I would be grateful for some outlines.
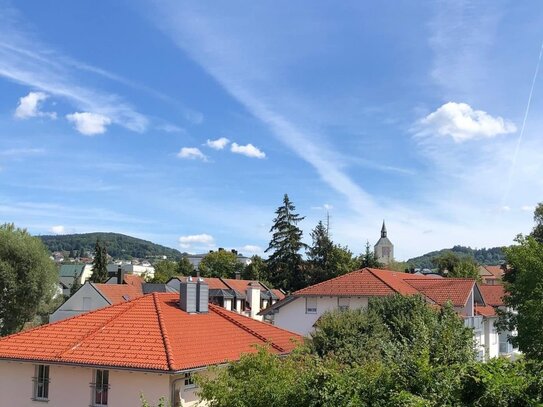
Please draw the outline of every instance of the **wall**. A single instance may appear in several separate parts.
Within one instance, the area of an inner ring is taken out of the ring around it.
[[[498,318],[491,318],[485,317],[485,345],[487,354],[486,355],[487,358],[493,358],[499,356],[499,335],[495,324],[497,323]]]
[[[313,330],[313,326],[320,316],[327,311],[338,310],[338,297],[331,297],[317,296],[317,314],[306,314],[306,297],[299,297],[280,308],[278,313],[274,314],[273,319],[273,324],[278,327],[303,335],[307,335]],[[368,306],[368,299],[365,297],[350,297],[350,308],[354,309]]]
[[[97,291],[90,283],[86,283],[71,297],[54,312],[50,316],[49,322],[53,322],[65,319],[72,316],[81,314],[90,310],[93,310],[110,305]],[[89,309],[85,310],[83,304],[84,297],[90,297],[90,305]]]
[[[0,392],[3,406],[18,407],[42,406],[55,407],[89,406],[91,402],[91,391],[90,384],[93,379],[93,368],[50,365],[49,399],[47,403],[32,400],[34,368],[33,364],[27,363],[0,361]],[[170,396],[169,375],[115,370],[110,370],[110,377],[109,406],[140,406],[140,393],[144,393],[146,400],[155,405],[163,395],[168,400]]]

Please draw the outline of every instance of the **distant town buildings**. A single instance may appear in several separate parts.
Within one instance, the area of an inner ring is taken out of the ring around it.
[[[375,244],[374,249],[374,253],[376,260],[385,265],[390,264],[394,259],[394,246],[387,236],[387,231],[384,220],[383,222],[381,232],[381,236],[377,243]]]
[[[204,257],[214,251],[211,251],[207,253],[197,254],[188,254],[184,256],[192,265],[196,270]],[[244,256],[236,250],[232,248],[231,252],[237,256],[237,260],[242,264],[247,265],[251,263],[251,258]],[[224,251],[225,249],[219,247],[218,251]]]

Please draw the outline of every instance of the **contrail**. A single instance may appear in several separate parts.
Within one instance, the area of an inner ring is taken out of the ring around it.
[[[536,80],[538,75],[543,54],[543,41],[542,41],[538,60],[532,81],[527,104],[525,112],[523,119],[521,130],[519,136],[517,140],[516,146],[510,170],[507,184],[502,201],[502,207],[504,206],[508,198],[511,187],[513,175],[515,171],[516,164],[519,151],[522,141],[524,133],[528,115],[530,110],[533,92],[535,87]]]

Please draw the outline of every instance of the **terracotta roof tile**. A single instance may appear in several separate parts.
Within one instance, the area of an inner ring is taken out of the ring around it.
[[[43,362],[121,367],[172,372],[237,360],[242,354],[256,351],[255,345],[269,344],[272,352],[283,354],[291,351],[295,346],[295,340],[301,340],[300,335],[225,310],[210,304],[208,314],[188,314],[177,307],[178,294],[153,293],[128,302],[121,303],[0,339],[0,359],[30,360]]]
[[[480,285],[479,287],[483,296],[484,301],[487,305],[496,306],[504,306],[503,298],[505,295],[505,291],[503,286],[499,285]]]
[[[489,305],[483,306],[479,305],[475,305],[475,314],[487,317],[492,317],[496,316],[496,313],[495,308]]]
[[[254,280],[229,279],[223,278],[222,281],[232,289],[241,293],[246,293],[247,290],[249,286],[249,284],[253,283],[257,283],[261,288],[261,290],[265,290],[265,289],[258,281]]]
[[[497,279],[501,279],[504,273],[502,266],[491,266],[485,265],[484,268]]]
[[[123,279],[125,284],[131,285],[135,287],[142,292],[142,286],[145,281],[144,280],[141,276],[133,274],[125,274]]]
[[[364,268],[294,292],[293,295],[298,296],[318,295],[323,296],[384,296],[396,293],[407,295],[422,294],[437,304],[442,305],[449,300],[456,306],[464,306],[476,281],[467,279],[435,278],[387,270]]]
[[[138,288],[132,285],[126,284],[100,284],[94,283],[93,286],[112,304],[116,304],[128,301],[142,296],[143,294],[141,287]]]

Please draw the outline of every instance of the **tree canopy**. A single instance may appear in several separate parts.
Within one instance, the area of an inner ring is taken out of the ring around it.
[[[460,256],[455,253],[447,250],[437,257],[433,259],[434,266],[435,266],[440,274],[446,275],[446,277],[457,278],[471,278],[480,281],[481,278],[479,272],[479,268],[476,262],[471,257]]]
[[[18,331],[23,328],[24,324],[32,320],[36,315],[40,306],[45,302],[49,302],[54,294],[58,275],[56,267],[50,259],[47,250],[39,238],[33,237],[25,230],[17,228],[12,224],[5,224],[0,227],[0,335],[7,335]]]
[[[107,249],[104,243],[100,242],[98,239],[95,244],[94,256],[92,266],[92,273],[90,279],[91,282],[98,283],[105,283],[108,278],[108,269],[107,271],[108,260],[107,255],[108,257]]]
[[[245,265],[239,261],[237,255],[231,251],[219,250],[206,254],[199,264],[198,269],[202,277],[213,277],[234,278],[237,272],[241,273]]]
[[[531,235],[535,240],[542,244],[543,244],[543,202],[538,204],[534,211],[534,220],[535,224],[533,229]]]
[[[287,194],[284,194],[283,203],[275,212],[276,216],[273,220],[274,223],[270,230],[272,237],[266,252],[272,252],[267,261],[270,279],[272,284],[287,291],[292,291],[303,287],[304,283],[304,278],[302,270],[303,261],[301,251],[307,248],[306,244],[302,242],[303,231],[297,226],[304,218],[295,212],[295,206],[290,200]]]

